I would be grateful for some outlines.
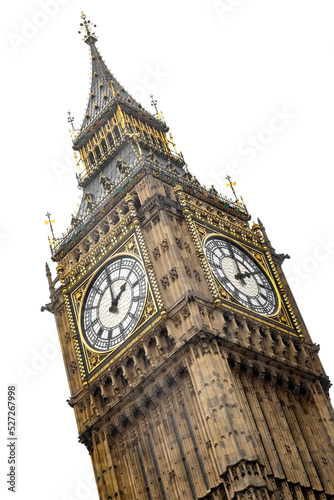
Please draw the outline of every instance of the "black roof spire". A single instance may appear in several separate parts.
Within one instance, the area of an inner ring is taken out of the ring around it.
[[[103,109],[107,108],[113,98],[119,98],[133,106],[138,107],[137,103],[111,73],[101,56],[95,44],[98,39],[92,29],[97,26],[87,19],[84,13],[82,13],[82,20],[80,33],[84,30],[84,42],[90,46],[92,65],[91,87],[86,111],[80,132],[93,123],[97,117],[101,115]]]

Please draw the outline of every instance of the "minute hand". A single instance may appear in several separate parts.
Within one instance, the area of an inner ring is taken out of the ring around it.
[[[108,272],[107,273],[106,277],[108,285],[110,292],[111,304],[112,304],[114,300],[112,288],[110,276]]]
[[[244,279],[243,279],[241,270],[239,264],[238,259],[237,259],[235,254],[233,250],[233,246],[228,242],[227,244],[230,252],[233,257],[232,257],[234,261],[236,264],[238,271],[239,271],[235,277],[239,276],[241,277],[236,279],[240,279],[241,282],[244,286],[245,284]]]

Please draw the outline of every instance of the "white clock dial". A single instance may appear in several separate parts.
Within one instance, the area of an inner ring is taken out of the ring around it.
[[[139,320],[145,304],[147,289],[146,275],[143,266],[133,257],[122,256],[109,261],[95,276],[89,286],[83,302],[81,318],[82,333],[87,344],[95,350],[100,351],[107,351],[113,349],[127,338],[131,333]]]
[[[229,240],[221,237],[210,237],[205,244],[205,251],[207,259],[214,275],[227,292],[235,298],[241,304],[257,313],[264,315],[272,315],[277,311],[278,305],[277,295],[272,284],[264,272],[254,260],[243,250]]]

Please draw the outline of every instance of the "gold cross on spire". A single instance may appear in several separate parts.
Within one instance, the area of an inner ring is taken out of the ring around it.
[[[55,237],[54,235],[52,223],[55,223],[55,219],[51,220],[51,215],[48,211],[46,215],[48,217],[48,221],[44,221],[46,225],[49,224],[50,224],[50,229],[52,234],[53,240],[54,241],[55,241]]]
[[[231,176],[227,175],[226,178],[229,182],[230,183],[226,184],[226,187],[231,187],[233,193],[235,197],[236,203],[239,205],[243,205],[244,209],[245,209],[246,213],[248,213],[247,208],[241,195],[240,198],[242,203],[241,204],[236,194],[235,190],[233,186],[236,186],[236,182],[232,182]]]
[[[232,182],[232,180],[230,176],[228,175],[227,174],[226,178],[229,182],[230,183],[226,184],[226,187],[231,187],[233,193],[235,197],[237,203],[240,204],[233,186],[236,186],[236,182]]]

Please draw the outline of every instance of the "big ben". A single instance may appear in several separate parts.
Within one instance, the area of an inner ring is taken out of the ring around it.
[[[89,48],[92,64],[91,88],[83,123],[79,132],[73,131],[73,146],[78,162],[78,184],[84,194],[78,211],[72,218],[70,230],[60,239],[51,241],[52,258],[57,264],[57,277],[53,279],[47,267],[51,302],[46,306],[55,316],[71,395],[69,402],[75,413],[80,439],[90,453],[100,498],[149,499],[328,499],[334,497],[333,468],[333,413],[328,394],[329,382],[282,270],[284,255],[276,253],[261,222],[250,224],[250,216],[244,204],[237,196],[232,200],[220,195],[214,186],[206,188],[193,176],[168,136],[168,128],[161,114],[148,112],[129,94],[108,69],[96,45],[97,39],[92,25],[83,14],[81,30]]]

